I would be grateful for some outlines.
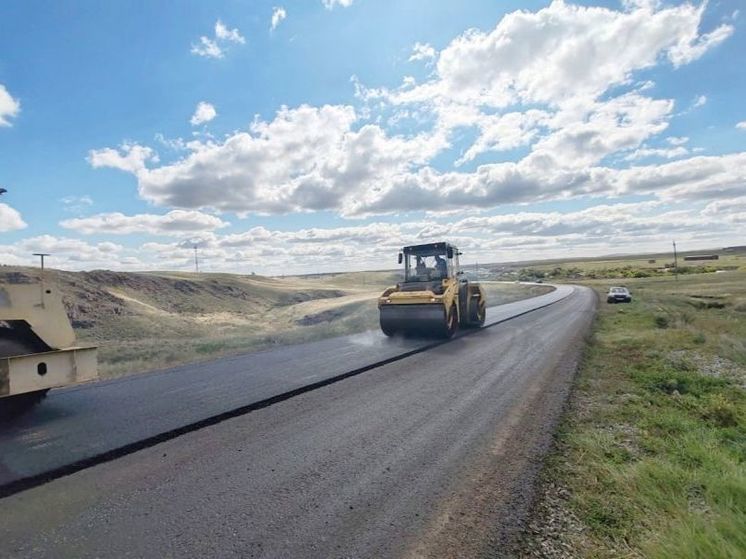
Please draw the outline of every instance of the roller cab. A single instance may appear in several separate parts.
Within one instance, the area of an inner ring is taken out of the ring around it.
[[[459,268],[459,252],[457,248],[445,242],[403,247],[397,259],[404,269],[404,281],[384,291],[378,301],[381,329],[386,336],[406,335],[451,338],[460,327],[481,327],[484,323],[486,311],[486,302],[483,290],[478,283],[470,282]]]

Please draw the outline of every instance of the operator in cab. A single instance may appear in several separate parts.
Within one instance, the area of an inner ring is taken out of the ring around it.
[[[441,279],[445,279],[447,276],[447,262],[439,255],[435,255],[435,268],[439,275]]]

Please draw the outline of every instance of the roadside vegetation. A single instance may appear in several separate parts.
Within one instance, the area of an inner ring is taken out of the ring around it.
[[[378,328],[377,297],[385,287],[398,281],[397,273],[389,271],[362,272],[271,278],[255,275],[167,272],[114,272],[110,271],[72,272],[48,270],[47,280],[59,286],[79,343],[98,345],[99,369],[102,378],[113,377],[200,361],[228,355],[254,352],[279,346],[306,342]],[[485,282],[489,305],[505,303],[543,293],[551,289],[544,286],[527,286],[510,283]],[[38,281],[38,269],[3,266],[0,270],[0,282],[19,283]]]
[[[624,282],[635,298],[631,304],[607,304],[604,295],[609,286],[620,281],[587,281],[600,294],[599,311],[594,333],[567,412],[557,436],[557,447],[546,465],[534,513],[517,554],[524,557],[565,557],[730,558],[743,557],[746,549],[746,268],[724,273],[689,274],[678,277],[629,279]]]
[[[692,274],[711,273],[718,271],[734,271],[743,266],[746,249],[736,248],[729,250],[719,250],[699,252],[698,256],[709,255],[717,256],[717,260],[685,260],[696,255],[690,252],[681,253],[676,261],[671,254],[654,254],[642,256],[626,256],[582,259],[563,261],[542,261],[488,266],[489,274],[496,279],[528,281],[542,280],[551,281],[560,281],[565,280],[582,281],[600,279],[629,279],[655,277],[661,278]]]

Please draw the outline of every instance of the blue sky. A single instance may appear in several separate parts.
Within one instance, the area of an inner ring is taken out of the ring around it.
[[[0,5],[0,185],[9,191],[0,198],[0,263],[29,263],[31,251],[52,251],[54,265],[67,268],[174,269],[190,267],[190,247],[198,243],[208,269],[266,273],[385,267],[399,245],[448,237],[480,261],[666,249],[672,236],[691,249],[734,244],[746,225],[746,128],[745,38],[739,0],[696,2],[641,0],[601,2],[368,0],[273,2],[64,2],[12,1]]]

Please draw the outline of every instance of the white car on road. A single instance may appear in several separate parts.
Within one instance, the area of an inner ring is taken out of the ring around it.
[[[607,303],[618,303],[622,302],[631,303],[632,301],[632,297],[630,291],[625,287],[610,287],[610,288],[607,294]]]

